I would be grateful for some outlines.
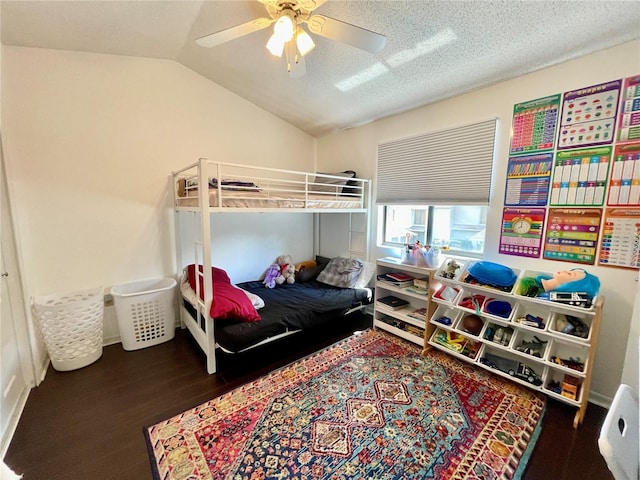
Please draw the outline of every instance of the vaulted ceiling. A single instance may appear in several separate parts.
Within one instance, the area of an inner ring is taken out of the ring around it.
[[[306,74],[294,79],[288,74],[285,60],[271,55],[265,47],[273,29],[269,27],[211,48],[205,48],[194,43],[197,38],[269,15],[261,1],[81,1],[17,1],[1,0],[2,44],[167,59],[178,62],[314,136],[322,136],[508,79],[599,50],[640,38],[640,1],[480,0],[464,1],[422,0],[374,0],[326,1],[313,12],[386,35],[386,46],[378,53],[372,53],[311,33],[316,46],[305,58]],[[637,58],[628,60],[640,66],[640,50]]]

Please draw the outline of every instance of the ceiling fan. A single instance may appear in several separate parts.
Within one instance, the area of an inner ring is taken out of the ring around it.
[[[322,15],[311,13],[326,1],[324,0],[258,0],[263,4],[271,18],[263,17],[217,32],[196,39],[196,43],[203,47],[213,47],[240,37],[266,28],[275,23],[274,32],[266,45],[268,50],[274,55],[280,57],[285,53],[288,71],[291,76],[299,76],[304,74],[306,69],[303,57],[316,46],[312,39],[301,25],[306,24],[310,32],[334,40],[347,44],[372,53],[377,53],[383,49],[386,43],[386,36]]]

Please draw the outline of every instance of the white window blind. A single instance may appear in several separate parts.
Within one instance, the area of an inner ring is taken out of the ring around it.
[[[497,118],[486,121],[392,141],[378,145],[378,158],[376,200],[377,204],[432,205],[489,205]]]

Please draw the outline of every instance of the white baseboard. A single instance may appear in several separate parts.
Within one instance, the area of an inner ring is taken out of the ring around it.
[[[609,409],[612,402],[612,398],[610,398],[593,391],[591,391],[589,397],[589,402],[593,403],[604,408]]]

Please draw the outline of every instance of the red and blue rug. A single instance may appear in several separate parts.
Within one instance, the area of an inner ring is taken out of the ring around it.
[[[145,429],[155,479],[223,479],[234,480],[283,479],[377,479],[507,479],[518,477],[523,468],[527,450],[533,447],[545,405],[544,398],[509,381],[435,350],[422,357],[419,347],[381,331],[367,330],[190,410]]]

